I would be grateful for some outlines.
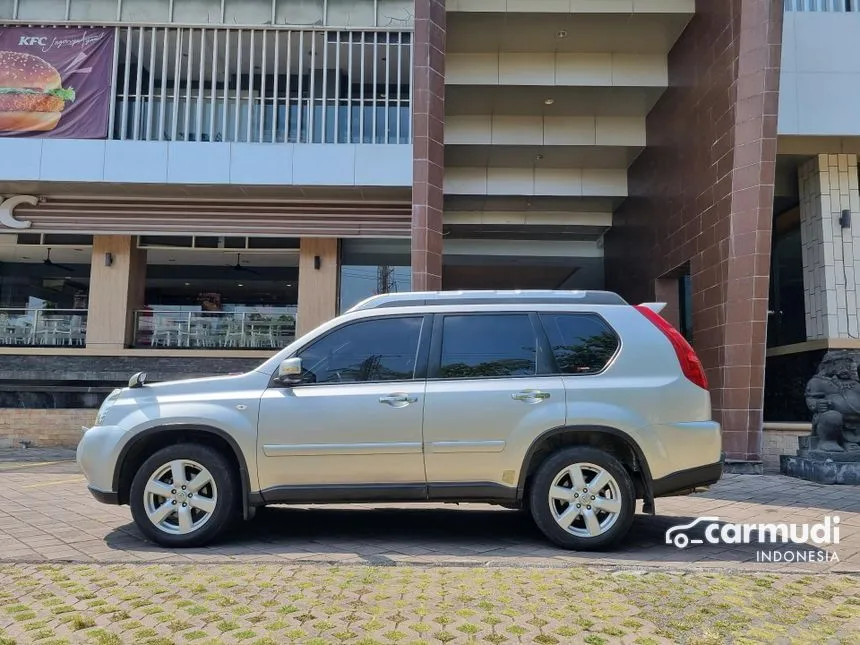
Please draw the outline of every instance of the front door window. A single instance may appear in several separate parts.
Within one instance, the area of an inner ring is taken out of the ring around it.
[[[401,317],[357,322],[335,331],[297,354],[303,360],[304,384],[317,384],[361,382],[378,382],[408,380],[413,379],[417,358],[418,346],[424,317]]]

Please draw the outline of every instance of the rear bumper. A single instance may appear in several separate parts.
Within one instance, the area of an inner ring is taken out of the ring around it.
[[[92,486],[88,486],[88,490],[96,500],[104,504],[119,505],[119,498],[118,493],[102,491],[97,489]]]
[[[653,480],[652,487],[654,497],[659,497],[689,494],[699,489],[708,487],[721,479],[723,468],[722,458],[719,462],[676,472],[661,478]]]

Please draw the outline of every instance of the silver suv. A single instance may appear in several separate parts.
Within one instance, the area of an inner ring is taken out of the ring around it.
[[[659,315],[662,304],[631,305],[611,292],[411,292],[373,297],[299,339],[253,371],[241,375],[149,384],[142,373],[106,398],[93,427],[85,430],[76,455],[95,498],[105,503],[128,504],[140,531],[157,543],[172,547],[199,546],[222,534],[235,519],[252,517],[256,508],[267,504],[370,502],[481,502],[528,510],[543,533],[560,547],[583,550],[605,548],[620,541],[631,527],[637,499],[643,499],[643,512],[654,512],[654,497],[687,493],[718,481],[722,470],[720,426],[713,420],[703,367],[687,341]]]

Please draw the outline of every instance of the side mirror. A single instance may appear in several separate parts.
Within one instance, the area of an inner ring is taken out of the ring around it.
[[[302,358],[287,358],[279,365],[277,379],[282,383],[286,385],[295,385],[302,381]]]

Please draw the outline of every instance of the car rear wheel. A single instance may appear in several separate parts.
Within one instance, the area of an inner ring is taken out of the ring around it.
[[[557,451],[545,460],[536,471],[529,493],[530,508],[534,521],[547,538],[562,548],[574,550],[600,550],[616,545],[627,534],[634,518],[636,497],[634,484],[628,472],[616,458],[601,450],[589,447],[572,447]]]
[[[217,451],[207,446],[195,444],[177,444],[160,450],[147,459],[135,474],[130,491],[130,502],[133,518],[144,535],[158,544],[169,547],[192,547],[206,544],[225,531],[237,516],[238,494],[238,480],[228,460]]]

